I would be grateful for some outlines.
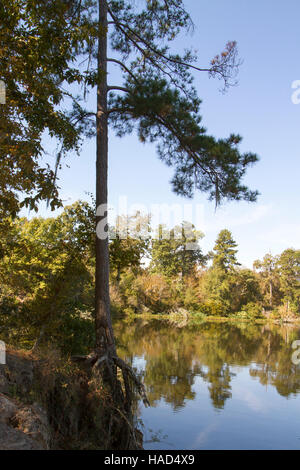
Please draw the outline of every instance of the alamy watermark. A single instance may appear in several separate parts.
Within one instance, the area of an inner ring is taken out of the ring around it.
[[[135,239],[167,239],[174,238],[177,240],[185,239],[188,244],[187,250],[195,250],[199,246],[195,243],[195,230],[200,228],[204,229],[204,204],[166,204],[168,203],[146,205],[139,203],[132,204],[128,207],[128,200],[126,196],[119,197],[117,208],[103,204],[97,207],[96,215],[98,219],[96,230],[97,237],[102,240],[108,239],[125,239],[129,237]]]
[[[300,104],[300,80],[296,80],[292,82],[292,84],[291,88],[296,91],[294,91],[291,96],[291,100],[293,104],[297,105]]]
[[[0,341],[0,365],[5,365],[6,363],[6,346],[4,342],[2,341]]]
[[[292,344],[292,349],[293,349],[297,350],[292,354],[292,361],[294,365],[299,365],[300,363],[300,340],[295,340]]]

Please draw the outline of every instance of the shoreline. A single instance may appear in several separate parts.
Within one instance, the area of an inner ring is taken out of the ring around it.
[[[157,320],[165,320],[170,321],[175,324],[177,322],[179,323],[186,322],[186,325],[191,324],[214,323],[242,323],[259,324],[263,325],[267,324],[282,325],[300,326],[300,318],[277,319],[271,318],[255,318],[257,319],[227,317],[197,314],[198,313],[192,314],[173,313],[169,314],[155,314],[146,312],[146,313],[125,315],[120,318],[125,319],[127,318],[132,319]]]

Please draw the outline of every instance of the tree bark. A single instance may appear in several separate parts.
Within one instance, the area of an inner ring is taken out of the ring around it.
[[[273,304],[273,284],[271,279],[270,284],[269,288],[270,287],[269,291],[270,297],[270,305],[272,308]]]
[[[96,126],[97,133],[96,144],[96,230],[100,223],[101,230],[97,231],[95,246],[96,258],[95,287],[95,326],[96,338],[95,351],[86,357],[74,356],[74,361],[79,362],[83,361],[90,366],[96,375],[101,374],[102,380],[110,387],[111,395],[115,408],[111,418],[116,421],[113,414],[120,413],[126,418],[121,428],[116,430],[114,435],[118,436],[119,441],[123,442],[125,433],[125,440],[129,442],[123,446],[125,450],[132,445],[136,449],[136,440],[131,407],[133,398],[131,383],[138,392],[147,407],[149,404],[143,384],[139,381],[131,368],[117,356],[110,311],[109,278],[109,246],[107,220],[108,186],[108,128],[107,95],[108,91],[107,80],[107,16],[108,12],[106,0],[98,0],[99,15],[98,60],[98,76]],[[117,369],[121,370],[123,378],[124,391],[117,375]],[[101,231],[106,227],[106,237]]]
[[[107,216],[108,190],[108,133],[107,110],[107,91],[108,93],[107,81],[107,2],[103,0],[99,0],[99,28],[98,51],[98,69],[97,104],[96,127],[97,127],[96,152],[96,205],[97,211],[96,220],[96,224],[102,223]],[[108,237],[101,239],[97,236],[96,239],[96,262],[95,285],[95,317],[96,339],[96,348],[100,350],[104,353],[110,350],[115,352],[115,344],[112,327],[110,311],[109,282],[109,258]]]

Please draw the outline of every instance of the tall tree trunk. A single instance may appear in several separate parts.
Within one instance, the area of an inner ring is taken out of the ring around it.
[[[273,304],[273,284],[271,279],[269,289],[270,301],[270,305],[272,308]]]
[[[98,72],[97,103],[97,114],[96,121],[97,131],[96,172],[96,205],[97,209],[96,224],[103,221],[107,216],[108,190],[108,133],[107,110],[107,2],[103,0],[99,0],[99,28],[98,51]],[[115,345],[112,327],[110,311],[109,282],[109,260],[108,237],[101,239],[97,236],[96,239],[96,265],[95,288],[95,316],[96,338],[96,348],[104,352],[115,350]]]
[[[129,366],[117,356],[110,312],[109,279],[109,256],[108,233],[105,235],[97,230],[96,243],[95,304],[95,314],[96,348],[94,352],[87,357],[75,356],[74,361],[86,361],[92,366],[96,376],[100,373],[104,383],[109,386],[112,399],[115,405],[109,418],[108,426],[109,430],[109,437],[123,449],[137,448],[136,433],[133,425],[132,406],[133,395],[132,386],[139,392],[146,406],[149,405],[144,386],[137,378],[131,367]],[[107,225],[108,179],[108,149],[107,78],[107,0],[98,0],[99,15],[98,60],[97,111],[96,120],[97,135],[96,144],[96,226],[102,229]],[[117,368],[122,372],[124,386],[123,390],[117,374]],[[123,419],[119,420],[122,415]]]

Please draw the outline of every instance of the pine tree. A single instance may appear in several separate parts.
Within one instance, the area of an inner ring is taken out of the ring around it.
[[[121,137],[136,130],[141,141],[156,142],[159,157],[168,165],[174,167],[173,189],[177,194],[192,197],[195,189],[206,192],[218,205],[222,199],[255,201],[257,191],[251,191],[242,184],[242,179],[249,165],[258,161],[254,153],[240,153],[238,148],[241,138],[238,134],[224,139],[217,139],[208,135],[201,124],[200,107],[201,102],[193,85],[193,71],[205,71],[224,80],[224,87],[228,89],[238,68],[237,48],[235,42],[229,42],[221,55],[215,57],[207,68],[196,66],[196,58],[190,50],[181,56],[171,52],[169,44],[183,31],[192,27],[192,21],[184,8],[182,0],[148,0],[137,5],[127,0],[102,1],[98,0],[88,7],[91,20],[90,29],[98,33],[98,40],[93,43],[88,56],[92,60],[85,85],[97,89],[96,133],[96,198],[97,216],[95,303],[96,347],[94,357],[108,358],[109,367],[120,362],[117,357],[110,313],[109,284],[109,256],[107,214],[108,125]],[[123,74],[123,84],[108,84],[108,65],[119,66]],[[108,48],[116,56],[108,57]],[[96,7],[98,17],[92,14]],[[80,119],[84,114],[80,108]]]
[[[141,141],[157,142],[159,158],[174,168],[173,189],[177,194],[192,197],[195,189],[206,192],[218,205],[222,199],[237,200],[243,199],[254,201],[258,192],[249,190],[241,181],[249,165],[258,161],[254,153],[240,153],[238,148],[241,138],[238,134],[224,139],[217,139],[207,134],[201,123],[200,106],[201,102],[193,85],[193,71],[206,72],[223,80],[225,89],[233,83],[239,65],[236,42],[228,42],[223,52],[215,57],[207,67],[198,67],[194,53],[187,51],[182,56],[172,53],[169,45],[182,31],[190,29],[193,25],[190,17],[184,8],[182,0],[147,0],[137,6],[128,0],[99,0],[42,2],[38,0],[30,2],[23,1],[10,5],[5,1],[5,9],[12,8],[16,10],[11,16],[15,24],[7,25],[26,46],[22,51],[18,42],[10,44],[11,36],[6,34],[7,47],[14,51],[18,48],[14,61],[21,57],[26,63],[25,86],[29,89],[28,102],[22,117],[33,125],[31,139],[38,135],[48,126],[51,134],[63,138],[63,150],[72,148],[77,145],[79,135],[85,132],[92,134],[94,129],[90,127],[90,116],[96,116],[97,159],[96,168],[96,186],[97,226],[106,227],[107,203],[108,132],[108,124],[121,136],[131,132],[136,128]],[[96,327],[97,349],[115,351],[109,304],[109,269],[108,236],[98,236],[96,242]],[[74,104],[72,112],[69,116],[53,112],[64,96],[62,83],[68,81],[82,83],[85,95],[89,88],[97,90],[97,106],[96,113],[83,109],[81,102],[69,92],[69,96]],[[38,192],[38,197],[27,201],[34,208],[38,200],[45,198],[57,204],[57,195],[53,186],[55,179],[51,173],[45,179],[50,186]],[[123,84],[107,84],[108,65],[119,66],[123,74]],[[46,107],[45,119],[36,120],[35,106],[42,109],[45,100],[54,104],[54,108]],[[18,80],[11,80],[8,67],[0,78],[7,79],[8,98]],[[82,71],[73,66],[79,59],[87,58],[88,68]],[[43,53],[50,35],[55,39],[49,56]],[[38,48],[34,46],[32,30],[38,29]],[[39,137],[34,148],[35,156],[41,153]],[[34,189],[34,180],[26,182],[29,191]],[[40,75],[33,76],[28,73],[35,67]],[[108,46],[116,55],[108,58]],[[39,181],[43,179],[44,172],[38,174]],[[21,184],[16,188],[21,190],[26,186]],[[29,11],[29,22],[24,21]],[[45,122],[47,126],[40,127],[40,122]],[[59,167],[61,153],[56,161]],[[59,135],[60,128],[64,130],[63,135]],[[7,148],[6,153],[10,153],[13,149]],[[47,86],[50,90],[43,96]]]
[[[230,231],[224,228],[219,234],[214,247],[213,252],[213,267],[218,268],[222,271],[226,272],[234,270],[235,267],[239,265],[237,260],[236,255],[238,251],[236,242],[233,240],[232,235]]]
[[[174,169],[172,184],[174,192],[192,198],[195,189],[204,192],[218,204],[225,199],[255,201],[258,192],[249,190],[241,181],[248,167],[258,160],[254,153],[240,153],[239,148],[241,137],[233,134],[226,138],[217,139],[207,134],[205,128],[201,125],[200,100],[193,85],[193,72],[206,72],[223,80],[225,89],[229,87],[234,80],[239,65],[236,42],[228,42],[223,52],[215,57],[207,67],[198,67],[194,52],[188,51],[181,55],[172,53],[169,44],[182,32],[191,28],[193,24],[181,0],[149,0],[137,3],[126,0],[83,0],[43,2],[21,2],[26,7],[30,5],[50,8],[50,17],[47,11],[41,15],[41,27],[54,26],[51,20],[52,8],[59,7],[59,11],[72,6],[70,21],[58,23],[57,28],[63,38],[66,32],[72,34],[63,53],[54,27],[50,37],[58,42],[48,74],[38,76],[42,85],[36,95],[29,90],[30,96],[37,96],[36,104],[42,107],[44,102],[41,90],[49,77],[54,77],[51,86],[63,84],[62,79],[83,83],[84,96],[89,88],[97,90],[96,113],[83,108],[82,103],[69,93],[74,106],[64,126],[56,122],[49,128],[54,136],[61,129],[67,128],[67,138],[63,138],[63,150],[76,147],[78,137],[85,132],[89,135],[93,134],[94,128],[89,126],[91,116],[96,116],[96,196],[97,216],[95,302],[96,345],[94,354],[89,357],[89,362],[106,370],[106,377],[112,377],[112,390],[116,389],[116,365],[122,369],[127,392],[129,376],[135,381],[131,370],[117,357],[110,313],[109,284],[109,257],[107,213],[108,125],[121,137],[136,129],[141,141],[156,142],[159,158]],[[118,66],[123,73],[123,84],[108,84],[108,65]],[[42,51],[35,50],[35,59],[30,56],[31,44],[23,58],[34,68],[41,58],[48,56],[44,53],[46,41],[43,36]],[[57,200],[52,187],[38,192],[40,198]],[[59,86],[46,96],[54,96],[55,105],[61,102],[62,90]],[[85,71],[74,70],[73,64],[80,60],[88,64]],[[30,141],[41,131],[35,120]],[[12,80],[7,82],[8,96],[16,81]],[[126,393],[125,408],[130,409],[130,394]],[[26,107],[26,117],[30,116],[31,105],[30,98]],[[40,155],[40,139],[34,149],[35,155]],[[27,38],[27,28],[18,31],[22,38]],[[65,114],[51,114],[51,108],[48,116],[64,118]],[[30,84],[35,87],[38,82],[33,75]],[[34,189],[34,182],[29,179],[27,188]],[[53,183],[53,174],[49,173],[46,180]],[[10,146],[5,151],[5,155],[12,153]],[[108,57],[108,45],[114,56]],[[60,153],[56,162],[58,167],[60,163]],[[27,189],[23,183],[18,189]],[[23,53],[19,47],[17,57]],[[71,27],[74,18],[78,23]],[[21,3],[13,2],[14,7]],[[43,175],[38,174],[39,182]],[[43,61],[40,65],[43,71]]]

